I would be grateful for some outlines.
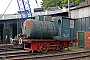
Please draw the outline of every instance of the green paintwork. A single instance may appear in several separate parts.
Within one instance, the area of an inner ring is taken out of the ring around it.
[[[50,21],[41,21],[37,19],[37,20],[30,20],[31,21],[33,22],[33,26],[34,26],[34,28],[32,28],[30,26],[32,26],[32,24],[28,25],[27,24],[24,24],[24,27],[26,27],[25,29],[23,29],[24,33],[26,33],[28,37],[33,39],[39,39],[39,38],[42,38],[42,39],[51,39],[51,38],[58,39],[58,40],[75,40],[76,33],[75,33],[76,31],[75,31],[75,19],[66,18],[58,16],[58,17],[52,17],[51,23]],[[30,28],[27,28],[27,27],[30,27]],[[29,22],[29,20],[28,21]],[[71,38],[72,37],[72,38]]]
[[[18,34],[22,33],[22,29],[21,26],[18,25],[20,25],[17,21],[17,34]]]
[[[78,43],[79,47],[84,47],[84,32],[78,32]]]
[[[5,38],[6,34],[8,37],[8,39],[7,43],[10,43],[10,31],[11,30],[7,29],[7,24],[5,22],[4,24],[3,28],[4,26],[3,31],[3,43],[5,43]]]
[[[66,18],[62,17],[54,17],[53,16],[52,21],[54,21],[55,25],[58,26],[58,30],[56,31],[58,31],[58,35],[53,37],[55,38],[54,39],[62,40],[60,39],[65,40],[75,40],[76,38],[76,34],[75,23],[75,19]],[[57,23],[60,22],[60,24]]]
[[[50,16],[44,16],[44,21],[48,21],[51,22],[52,17]]]
[[[44,20],[44,16],[42,15],[37,15],[36,17],[35,15],[35,20]]]
[[[3,29],[3,41],[5,44],[5,36],[7,35],[8,36],[8,40],[7,43],[10,43],[10,32],[9,34],[10,30],[8,29]]]
[[[76,29],[74,29],[70,28],[71,37],[70,38],[72,39],[76,39]]]
[[[29,26],[24,24],[25,26],[23,27],[26,27],[24,30],[23,28],[24,33],[26,33],[29,38],[36,39],[41,39],[39,38],[45,39],[49,39],[53,38],[54,35],[57,35],[58,31],[56,29],[58,28],[55,27],[53,22],[43,21],[36,20],[32,20],[34,28],[27,28],[27,27],[31,27]]]

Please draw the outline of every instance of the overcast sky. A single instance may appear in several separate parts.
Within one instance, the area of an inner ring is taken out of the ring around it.
[[[16,13],[19,9],[18,7],[17,0],[12,0],[12,2],[7,10],[5,14],[12,14]],[[8,5],[10,1],[11,0],[0,0],[0,14],[4,14],[3,13]],[[35,0],[28,0],[30,1],[30,5],[33,13],[33,9],[35,8],[39,8],[38,7],[36,3]],[[37,0],[39,7],[41,7],[40,4],[40,2],[43,0]]]

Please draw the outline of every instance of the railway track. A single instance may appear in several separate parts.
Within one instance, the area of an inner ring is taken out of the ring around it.
[[[16,51],[21,49],[17,49],[13,47],[15,46],[11,44],[8,45],[4,44],[1,44],[0,47],[0,52],[4,52],[11,51]]]
[[[6,60],[31,60],[29,59],[36,60],[65,60],[76,59],[86,57],[90,57],[90,51],[85,51],[87,52],[84,51],[82,52],[78,52],[64,53],[55,53],[49,54],[51,53],[45,54],[40,54],[34,53],[36,54],[31,53],[33,54],[26,52],[28,53],[22,54],[23,53],[19,54],[15,54],[18,56],[12,55],[14,56],[9,55],[3,58],[6,58]],[[1,56],[1,58],[2,58],[2,57]],[[11,59],[11,57],[12,57],[12,58]]]
[[[13,51],[21,50],[22,49],[18,49],[10,47],[0,47],[0,52],[2,52]]]
[[[47,52],[46,54],[36,53],[30,53],[30,51],[17,49],[12,48],[12,46],[7,46],[9,47],[4,46],[6,47],[0,46],[0,59],[3,60],[31,60],[29,59],[36,60],[68,60],[81,58],[86,57],[90,57],[90,51],[86,51],[85,53],[85,51],[79,52],[73,52],[67,53],[54,51],[52,52]]]

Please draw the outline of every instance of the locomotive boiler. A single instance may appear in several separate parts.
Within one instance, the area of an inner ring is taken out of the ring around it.
[[[23,25],[24,29],[23,27],[23,34],[26,34],[28,38],[33,39],[52,39],[54,35],[55,37],[58,33],[58,28],[55,23],[46,21],[33,20],[29,19],[25,21]]]
[[[59,17],[52,17],[52,19],[48,21],[42,20],[37,20],[39,19],[33,20],[35,19],[29,19],[25,20],[24,24],[23,22],[23,27],[22,32],[23,32],[22,34],[18,34],[17,38],[13,39],[11,37],[11,42],[16,42],[20,44],[22,44],[23,42],[24,48],[24,49],[29,50],[31,50],[33,52],[36,50],[39,52],[45,53],[49,50],[58,50],[63,51],[64,48],[68,48],[69,47],[69,43],[70,44],[77,41],[76,38],[75,22],[77,20],[68,18],[57,16]]]

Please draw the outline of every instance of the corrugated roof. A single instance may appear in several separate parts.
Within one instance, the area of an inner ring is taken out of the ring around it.
[[[66,9],[59,9],[61,10],[50,11],[46,11],[48,10],[41,12],[36,12],[32,13],[32,17],[34,17],[38,15],[49,15],[61,13],[68,12],[68,10]],[[21,18],[21,15],[19,14],[4,14],[3,17],[1,13],[0,16],[1,17],[0,20],[4,19],[2,20],[9,19],[14,19]]]
[[[72,10],[80,9],[81,8],[90,7],[90,5],[80,5],[75,7],[69,8]]]

